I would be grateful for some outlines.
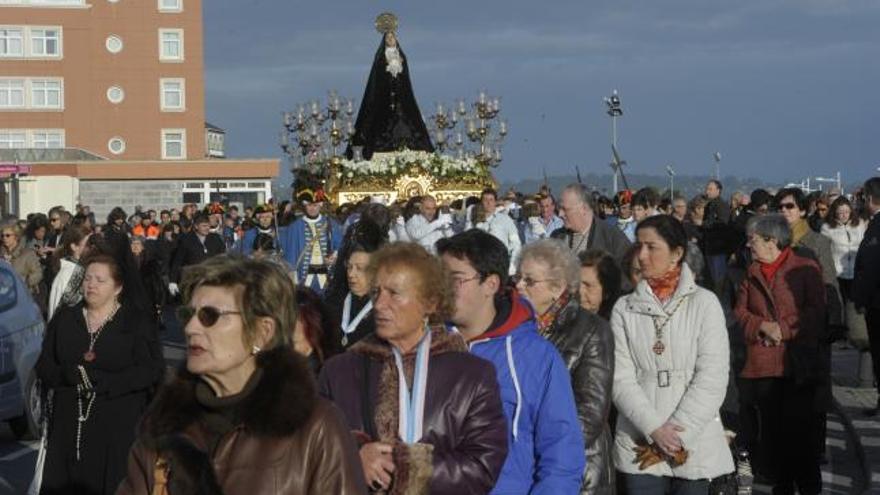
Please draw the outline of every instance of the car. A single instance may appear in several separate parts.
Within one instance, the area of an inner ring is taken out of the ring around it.
[[[0,260],[0,421],[7,421],[15,437],[19,439],[39,437],[38,421],[41,414],[41,399],[36,376],[35,365],[40,353],[45,329],[45,324],[41,311],[31,296],[26,286],[10,264],[4,260]]]

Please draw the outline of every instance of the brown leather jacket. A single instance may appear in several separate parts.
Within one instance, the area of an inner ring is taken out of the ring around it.
[[[314,381],[305,360],[286,348],[278,348],[261,353],[257,360],[259,377],[255,386],[235,408],[232,429],[217,436],[207,410],[196,396],[199,378],[182,370],[177,379],[162,390],[143,420],[139,438],[131,450],[127,477],[117,491],[117,495],[150,495],[153,489],[157,448],[170,465],[169,493],[215,493],[257,495],[280,494],[363,494],[367,492],[356,447],[340,411],[330,402],[317,396]],[[191,450],[181,452],[169,438],[182,439]]]

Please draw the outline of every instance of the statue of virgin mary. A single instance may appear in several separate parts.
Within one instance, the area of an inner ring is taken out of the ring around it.
[[[355,133],[345,154],[350,160],[353,156],[352,147],[361,146],[363,159],[369,160],[375,152],[391,152],[406,148],[411,150],[434,151],[428,132],[415,99],[409,75],[407,59],[395,35],[396,19],[392,14],[381,14],[376,22],[377,28],[383,36],[376,53],[355,124]]]

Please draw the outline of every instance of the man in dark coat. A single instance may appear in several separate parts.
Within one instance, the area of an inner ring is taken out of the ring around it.
[[[211,226],[208,216],[199,214],[193,219],[193,231],[181,236],[172,262],[171,277],[173,287],[168,287],[174,295],[177,288],[175,283],[180,280],[182,269],[187,266],[199,263],[209,257],[225,253],[225,243],[220,235],[210,232]]]
[[[880,177],[873,177],[864,183],[865,207],[870,215],[871,219],[857,253],[855,265],[855,276],[852,289],[852,298],[857,309],[865,314],[875,378],[879,391],[880,389],[880,214]],[[874,408],[867,410],[866,414],[874,417],[880,410],[880,397],[878,403]]]
[[[566,186],[561,195],[560,208],[565,226],[552,233],[551,237],[563,240],[569,247],[574,255],[593,249],[600,249],[609,253],[619,262],[631,244],[625,235],[617,228],[597,218],[594,211],[594,203],[591,192],[582,184],[575,183]]]

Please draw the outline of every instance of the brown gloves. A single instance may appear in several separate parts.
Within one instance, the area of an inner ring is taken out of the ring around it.
[[[665,454],[659,447],[654,444],[648,445],[640,445],[635,447],[636,457],[633,462],[639,464],[639,470],[645,470],[652,466],[661,462],[667,462],[673,467],[677,467],[686,463],[688,456],[687,450],[680,450],[672,456]]]

